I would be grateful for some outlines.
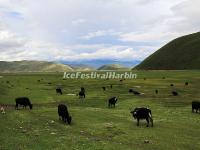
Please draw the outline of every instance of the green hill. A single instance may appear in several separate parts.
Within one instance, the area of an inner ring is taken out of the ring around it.
[[[195,33],[178,38],[170,42],[148,57],[142,62],[133,69],[155,70],[185,70],[185,69],[189,70],[196,69],[200,69],[200,32],[196,32],[198,33]]]
[[[14,61],[10,62],[4,61],[0,61],[0,72],[57,72],[72,71],[73,69],[67,65],[57,63],[53,62],[39,61],[29,61],[23,60],[25,61]]]
[[[108,65],[104,65],[98,68],[98,70],[129,70],[129,68],[127,68],[121,65],[117,64],[106,64]]]

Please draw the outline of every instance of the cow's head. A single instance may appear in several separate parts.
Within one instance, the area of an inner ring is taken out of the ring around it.
[[[33,105],[31,104],[29,105],[30,109],[32,109]]]
[[[68,124],[71,124],[72,117],[70,116],[66,118],[68,119],[67,120]]]
[[[137,117],[137,114],[138,108],[135,108],[134,110],[130,112],[136,120]]]

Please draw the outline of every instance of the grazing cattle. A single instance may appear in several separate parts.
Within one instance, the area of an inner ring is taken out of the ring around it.
[[[51,85],[53,83],[50,82],[47,84]]]
[[[72,117],[70,116],[66,105],[62,104],[59,104],[58,107],[58,111],[59,119],[63,119],[61,120],[64,121],[66,124],[66,121],[69,125],[71,123]]]
[[[120,82],[124,81],[122,80],[121,78]]]
[[[112,90],[113,85],[111,83],[110,87]]]
[[[106,87],[102,87],[103,91],[107,90],[106,89]]]
[[[195,109],[196,113],[199,111],[200,113],[200,102],[198,101],[192,101],[192,111],[193,113]]]
[[[129,93],[133,93],[135,95],[140,95],[141,93],[132,89],[129,89]]]
[[[108,106],[110,109],[113,105],[115,108],[116,101],[117,103],[118,98],[114,96],[114,97],[109,98],[108,102]]]
[[[40,82],[40,80],[37,81]]]
[[[158,90],[156,88],[155,93],[158,94]]]
[[[187,82],[185,82],[185,84],[187,87],[189,83]]]
[[[146,80],[146,78],[143,79]]]
[[[162,79],[165,79],[165,77],[162,77]]]
[[[170,84],[170,86],[174,86],[174,84]]]
[[[141,93],[137,91],[133,91],[133,94],[136,95],[141,95]]]
[[[174,96],[178,96],[178,92],[174,91],[172,91],[172,95]]]
[[[133,111],[129,112],[133,115],[134,119],[137,119],[137,126],[139,126],[139,123],[140,119],[146,119],[147,123],[147,128],[149,126],[149,122],[151,122],[151,126],[153,127],[153,122],[151,110],[147,108],[142,107],[140,108],[135,108]]]
[[[18,109],[18,105],[22,105],[24,109],[25,108],[27,107],[25,106],[29,106],[30,109],[32,109],[32,105],[29,99],[30,98],[24,97],[20,97],[15,99],[16,104],[15,109]]]
[[[59,88],[57,88],[56,90],[56,94],[57,93],[62,95],[62,90]]]
[[[85,92],[84,91],[80,91],[78,95],[79,95],[79,98],[85,98]]]

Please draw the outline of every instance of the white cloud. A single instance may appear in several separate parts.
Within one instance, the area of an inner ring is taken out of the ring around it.
[[[200,4],[199,0],[117,0],[61,0],[48,0],[48,2],[44,0],[0,0],[0,60],[41,59],[48,60],[69,59],[71,60],[99,58],[111,58],[123,60],[130,59],[143,59],[165,43],[179,36],[193,32],[199,31],[200,25],[200,10],[198,7]]]

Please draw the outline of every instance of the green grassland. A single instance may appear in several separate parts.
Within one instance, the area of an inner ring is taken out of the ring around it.
[[[67,79],[63,80],[62,75],[57,73],[41,74],[33,74],[29,73],[19,74],[1,74],[0,83],[0,104],[8,104],[6,110],[6,114],[0,114],[0,150],[29,150],[42,150],[46,149],[51,150],[118,150],[122,149],[125,150],[196,150],[200,149],[200,114],[192,113],[191,108],[191,102],[194,100],[200,100],[200,71],[132,71],[138,75],[138,79],[127,79],[121,83],[118,79],[103,80],[105,79]],[[146,128],[146,121],[141,121],[140,127],[136,126],[136,122],[130,114],[130,109],[141,106],[149,107],[152,111],[154,122],[154,127]],[[67,104],[72,118],[72,124],[68,125],[58,120],[57,107],[59,103]],[[28,96],[33,104],[33,110],[26,109],[14,110],[15,99],[20,96]],[[111,96],[118,96],[119,100],[115,108],[108,109],[107,104],[107,99]],[[82,85],[86,90],[86,99],[82,101],[76,96],[67,94],[76,94]],[[138,96],[128,93],[128,88],[133,88],[145,94]],[[63,95],[56,94],[55,89],[58,86],[63,88]],[[172,90],[178,91],[180,95],[176,97],[171,95]],[[101,86],[107,86],[106,92],[102,90]],[[183,85],[186,81],[190,82],[188,86]],[[155,88],[159,91],[158,95],[155,94]],[[172,82],[175,86],[173,87],[169,86]],[[113,88],[108,87],[113,83]],[[150,143],[144,143],[146,139]],[[167,78],[162,79],[163,75]]]

